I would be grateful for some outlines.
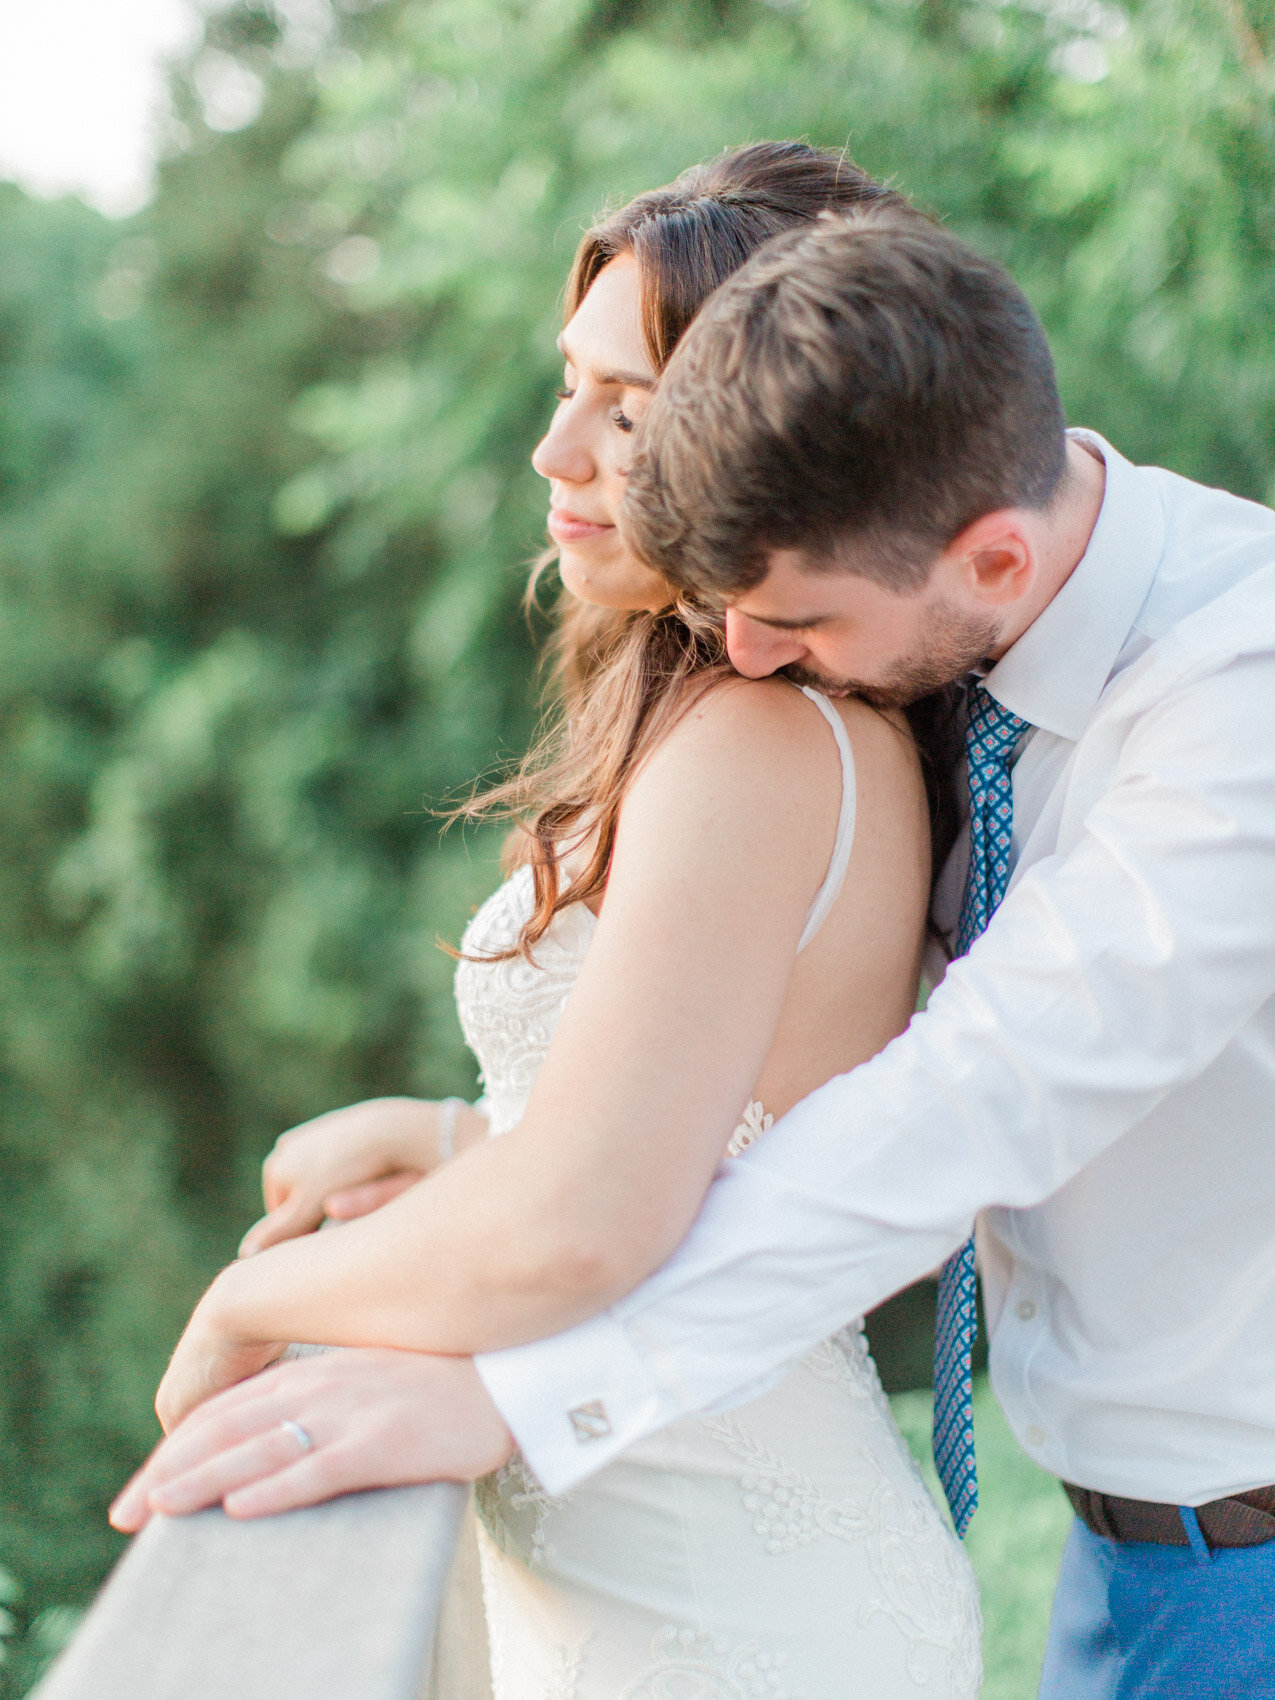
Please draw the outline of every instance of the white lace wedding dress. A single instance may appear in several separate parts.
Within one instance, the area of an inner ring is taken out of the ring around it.
[[[975,1583],[965,1555],[934,1507],[890,1413],[857,1322],[813,1350],[770,1392],[722,1415],[681,1420],[633,1449],[561,1499],[548,1497],[518,1458],[478,1487],[479,1537],[494,1700],[886,1700],[922,1694],[937,1700],[974,1700],[980,1684],[980,1621]],[[460,962],[455,985],[462,1024],[482,1067],[493,1134],[507,1131],[520,1117],[597,923],[583,904],[565,910],[535,947],[535,961]],[[477,957],[514,942],[533,902],[530,872],[517,872],[476,914],[463,943]],[[843,723],[826,698],[807,690],[836,734],[843,764],[843,805],[832,865],[806,926],[805,945],[839,894],[853,834],[855,770]],[[764,1132],[770,1120],[754,1102],[731,1143],[732,1154]],[[433,1700],[470,1700],[445,1682]]]

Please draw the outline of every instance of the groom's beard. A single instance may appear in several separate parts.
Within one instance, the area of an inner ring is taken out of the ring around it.
[[[938,603],[929,613],[925,645],[915,653],[897,661],[879,677],[871,680],[833,676],[795,663],[779,671],[795,683],[839,695],[853,695],[878,708],[902,708],[982,666],[999,638],[999,624],[991,617],[980,618],[959,613],[945,603]]]

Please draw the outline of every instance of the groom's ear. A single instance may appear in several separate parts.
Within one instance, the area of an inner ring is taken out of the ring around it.
[[[989,608],[1006,608],[1020,600],[1030,589],[1036,577],[1036,549],[1027,517],[1021,509],[1004,509],[983,515],[961,531],[939,557],[946,576],[960,584],[967,596]]]

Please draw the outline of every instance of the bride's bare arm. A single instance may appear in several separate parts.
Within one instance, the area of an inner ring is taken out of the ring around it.
[[[521,1124],[508,1135],[476,1146],[380,1210],[333,1233],[288,1241],[224,1271],[200,1303],[161,1392],[161,1415],[169,1425],[203,1396],[267,1362],[287,1339],[468,1354],[552,1333],[598,1311],[656,1268],[685,1235],[772,1045],[807,908],[827,868],[839,805],[836,749],[818,712],[788,684],[767,681],[723,687],[690,714],[639,775],[625,804],[602,916]],[[900,761],[895,734],[873,732],[865,709],[864,738],[855,737],[861,794],[874,789],[873,767]]]

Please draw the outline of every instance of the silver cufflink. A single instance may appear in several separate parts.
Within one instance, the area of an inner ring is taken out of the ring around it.
[[[568,1414],[576,1441],[582,1444],[609,1436],[612,1432],[611,1424],[602,1400],[594,1400],[582,1404],[570,1410]]]

